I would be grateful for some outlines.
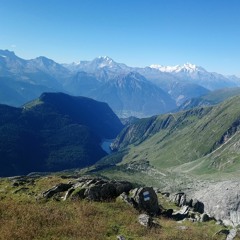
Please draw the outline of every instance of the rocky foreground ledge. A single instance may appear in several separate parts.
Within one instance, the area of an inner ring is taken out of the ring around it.
[[[57,183],[50,188],[35,195],[37,201],[42,200],[47,201],[51,200],[62,201],[79,201],[83,199],[90,201],[104,202],[119,201],[124,202],[139,211],[139,215],[138,220],[140,224],[148,228],[157,227],[161,227],[159,224],[162,218],[170,219],[174,220],[178,223],[185,221],[192,222],[205,222],[210,221],[222,226],[223,230],[215,234],[225,234],[228,240],[233,239],[238,233],[238,225],[240,221],[239,205],[240,201],[239,197],[240,185],[238,182],[223,182],[215,184],[210,184],[203,189],[193,193],[177,192],[175,193],[163,192],[159,189],[151,187],[134,187],[133,184],[127,181],[119,181],[106,179],[101,177],[89,176],[78,177],[65,175],[60,177]],[[44,179],[45,177],[34,174],[33,175],[8,178],[15,189],[14,193],[30,191],[28,186],[34,185],[39,179]],[[231,226],[227,230],[226,226]],[[166,201],[170,204],[165,204]]]
[[[237,232],[237,224],[239,221],[239,213],[238,204],[240,199],[236,198],[231,198],[226,194],[231,190],[226,187],[227,183],[216,184],[214,188],[203,191],[199,191],[198,194],[195,194],[195,198],[191,198],[183,192],[173,193],[162,192],[158,189],[150,187],[133,188],[133,186],[130,182],[124,181],[107,180],[99,177],[85,176],[66,183],[61,183],[56,185],[42,193],[42,197],[46,199],[53,198],[64,201],[71,200],[86,199],[92,201],[111,201],[117,198],[125,202],[135,208],[141,213],[138,220],[143,225],[147,227],[156,227],[154,217],[160,217],[170,218],[179,221],[204,222],[212,220],[216,220],[216,224],[229,225],[235,227],[230,231],[223,231],[223,233],[227,235],[227,239],[233,239]],[[157,195],[160,194],[168,201],[173,203],[180,208],[179,210],[169,209],[165,209],[161,204]],[[218,199],[220,195],[226,198],[221,200]],[[229,219],[226,219],[226,210],[229,217]],[[238,207],[234,207],[236,203]],[[235,187],[238,187],[237,182]]]

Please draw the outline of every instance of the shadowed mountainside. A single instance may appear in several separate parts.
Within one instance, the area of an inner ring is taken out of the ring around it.
[[[0,132],[1,136],[0,143],[0,158],[1,166],[0,175],[3,176],[25,174],[34,171],[51,171],[62,170],[68,168],[81,168],[93,164],[107,154],[100,147],[101,141],[106,138],[113,138],[122,130],[122,125],[120,121],[107,104],[83,97],[74,97],[61,93],[44,93],[37,99],[27,104],[22,108],[15,108],[4,105],[0,105]]]

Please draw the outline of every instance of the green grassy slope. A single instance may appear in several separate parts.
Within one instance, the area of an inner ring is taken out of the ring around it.
[[[195,107],[204,106],[215,105],[224,101],[231,97],[240,95],[240,88],[238,87],[234,87],[236,88],[226,88],[213,91],[203,96],[196,98],[195,98],[188,100],[182,104],[179,108],[179,110],[187,110]]]
[[[236,171],[236,167],[239,167],[239,142],[240,134],[238,133],[240,122],[240,97],[234,97],[218,106],[205,108],[199,108],[192,110],[142,120],[123,130],[117,139],[115,146],[116,149],[121,149],[128,148],[128,153],[123,159],[122,164],[133,161],[147,160],[155,167],[159,169],[166,169],[179,167],[181,165],[186,166],[186,163],[190,163],[188,170],[201,161],[203,162],[195,172],[202,173],[207,171],[211,172],[222,171]],[[138,129],[142,129],[140,134]],[[182,167],[181,171],[185,170]]]

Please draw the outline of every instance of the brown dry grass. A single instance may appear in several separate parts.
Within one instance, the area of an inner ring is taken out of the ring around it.
[[[138,212],[128,205],[120,201],[104,203],[97,202],[77,201],[36,201],[34,197],[39,190],[45,189],[60,181],[57,177],[39,179],[34,186],[29,186],[29,190],[35,194],[30,195],[26,192],[14,193],[9,181],[0,181],[0,239],[9,240],[30,240],[34,239],[38,240],[42,239],[51,240],[116,240],[116,235],[124,235],[127,240],[181,240],[224,239],[224,236],[219,236],[212,238],[213,234],[219,230],[219,226],[217,226],[213,223],[190,223],[186,222],[179,224],[187,226],[187,230],[180,230],[176,227],[180,225],[174,221],[161,218],[158,220],[162,228],[152,229],[147,229],[139,224],[137,221]]]

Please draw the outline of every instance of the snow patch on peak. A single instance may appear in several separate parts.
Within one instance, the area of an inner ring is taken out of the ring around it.
[[[114,61],[109,57],[107,56],[99,56],[98,59],[103,61],[112,62]]]
[[[110,57],[106,56],[100,56],[96,59],[97,65],[98,63],[98,68],[103,68],[107,66],[108,67],[112,68],[114,66],[115,62]]]
[[[202,67],[198,67],[197,65],[189,63],[188,63],[181,65],[170,66],[166,66],[154,64],[150,65],[150,68],[157,69],[162,72],[174,73],[182,72],[186,72],[191,73],[199,71],[205,71]]]
[[[149,66],[151,67],[150,68],[158,69],[159,71],[164,72],[174,72],[178,70],[181,66],[178,65],[174,66],[166,66],[154,64]]]
[[[195,65],[196,64],[187,63],[186,64],[185,63],[182,67],[181,66],[179,71],[183,70],[189,72],[193,72],[201,70],[199,69],[201,68]]]

